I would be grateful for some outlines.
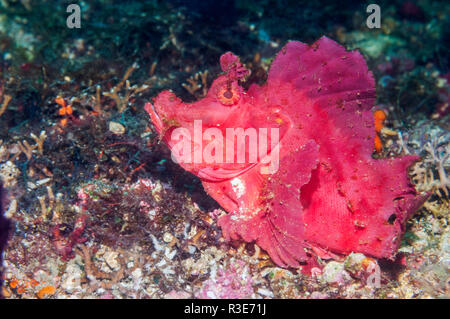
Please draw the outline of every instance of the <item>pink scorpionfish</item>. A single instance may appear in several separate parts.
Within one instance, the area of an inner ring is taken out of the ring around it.
[[[172,158],[188,171],[200,178],[207,193],[229,213],[220,218],[218,222],[226,239],[255,242],[266,251],[277,265],[287,267],[311,266],[316,260],[314,254],[324,258],[357,251],[378,258],[392,258],[397,251],[407,218],[422,204],[427,196],[418,194],[408,178],[407,168],[419,158],[414,156],[380,159],[372,158],[375,133],[372,107],[376,96],[373,77],[360,53],[356,51],[349,52],[329,38],[323,37],[312,45],[290,40],[278,54],[270,67],[267,83],[262,86],[252,85],[247,92],[238,84],[249,72],[231,52],[223,54],[220,60],[223,73],[212,84],[205,98],[193,103],[185,103],[169,91],[163,91],[145,108],[160,136],[172,151]],[[256,150],[249,147],[256,141]]]

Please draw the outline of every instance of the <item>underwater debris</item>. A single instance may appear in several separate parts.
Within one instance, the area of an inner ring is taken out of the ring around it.
[[[90,286],[90,290],[95,290],[99,288],[107,289],[111,289],[111,287],[119,282],[123,279],[125,274],[124,270],[126,266],[123,258],[120,258],[120,264],[114,272],[108,273],[102,271],[96,268],[92,261],[92,255],[89,248],[84,245],[80,245],[80,247],[76,252],[81,255],[84,261],[84,269],[87,279],[94,282],[96,284]],[[137,265],[134,267],[137,268]]]
[[[20,174],[20,171],[15,164],[11,161],[7,161],[7,162],[0,164],[0,179],[3,180],[5,187],[9,187],[13,186],[17,184],[17,178]]]
[[[113,133],[113,134],[122,135],[124,134],[126,130],[124,126],[122,124],[115,122],[112,121],[108,123],[109,131]]]
[[[39,290],[36,294],[36,296],[40,299],[42,299],[50,295],[52,295],[56,293],[56,289],[54,286],[48,285]]]
[[[58,114],[63,117],[60,121],[60,123],[62,127],[66,126],[67,123],[69,118],[72,119],[73,117],[73,110],[71,105],[67,104],[65,100],[62,97],[58,96],[55,100],[56,103],[62,107],[58,110]]]
[[[450,183],[450,179],[446,173],[450,166],[450,134],[444,134],[439,136],[432,136],[430,140],[423,145],[424,156],[422,160],[416,163],[412,168],[412,180],[417,185],[417,189],[435,193],[440,197],[444,197],[449,198]]]
[[[334,261],[330,261],[332,262],[327,263],[325,267],[323,268],[321,276],[321,280],[329,284],[334,285],[342,286],[349,282],[351,278],[347,271],[346,271],[343,263],[341,263]]]
[[[381,153],[381,152],[383,148],[382,142],[379,135],[384,127],[384,122],[386,119],[386,115],[384,111],[382,110],[378,110],[374,112],[375,126],[376,135],[375,136],[374,146],[377,153]]]
[[[248,269],[243,261],[237,260],[232,263],[228,269],[219,269],[214,277],[204,282],[201,290],[196,293],[196,297],[202,299],[246,299],[251,298],[254,293],[252,285],[252,279]]]
[[[11,101],[12,97],[9,95],[2,95],[2,92],[0,87],[0,118],[2,115],[6,110],[10,101]]]
[[[446,117],[450,112],[450,72],[439,77],[437,81],[437,87],[440,89],[438,90],[439,96],[439,101],[436,106],[434,112],[431,116],[432,119],[441,119]]]
[[[123,77],[121,81],[108,92],[103,92],[103,96],[104,95],[114,100],[119,113],[123,113],[128,106],[131,98],[149,89],[152,86],[148,83],[144,84],[140,86],[135,85],[131,86],[128,79],[134,71],[138,68],[138,64],[134,63],[133,65],[128,68]],[[97,103],[99,98],[96,98]]]
[[[0,118],[2,115],[6,110],[12,98],[13,97],[4,93],[4,84],[1,78],[2,76],[2,70],[0,66]]]
[[[62,225],[58,224],[53,227],[52,233],[53,237],[52,241],[55,248],[57,252],[61,255],[62,259],[66,261],[75,257],[73,250],[74,246],[81,243],[84,243],[89,238],[82,237],[86,224],[88,217],[85,213],[82,216],[78,217],[75,222],[73,231],[67,236],[64,236],[61,229]]]
[[[33,133],[30,133],[30,137],[35,141],[35,145],[30,145],[27,140],[23,140],[21,143],[20,140],[17,144],[18,149],[10,160],[10,161],[14,162],[21,154],[24,154],[28,162],[32,159],[34,151],[37,150],[39,155],[43,155],[44,149],[44,143],[47,137],[47,135],[45,131],[43,131],[45,130],[41,131],[39,136],[37,136]]]

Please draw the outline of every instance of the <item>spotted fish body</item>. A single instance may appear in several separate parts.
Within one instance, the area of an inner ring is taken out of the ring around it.
[[[182,167],[199,177],[207,193],[229,213],[218,220],[225,238],[256,243],[266,251],[277,265],[295,267],[314,264],[315,253],[322,257],[359,252],[379,258],[392,258],[397,251],[407,218],[422,204],[426,196],[418,194],[408,178],[407,168],[419,158],[412,156],[384,159],[372,159],[375,134],[372,109],[376,95],[373,77],[360,53],[356,51],[349,52],[329,38],[323,37],[312,45],[290,40],[278,54],[270,67],[267,82],[262,86],[252,85],[246,93],[239,84],[243,70],[238,58],[227,52],[220,60],[225,73],[214,81],[206,97],[194,103],[184,103],[171,92],[165,90],[145,106],[157,131],[173,153],[177,142],[171,137],[174,130],[181,127],[193,134],[196,121],[201,120],[203,132],[214,127],[226,137],[226,128],[278,129],[278,143],[269,143],[266,156],[277,156],[279,169],[267,174],[267,157],[259,156],[254,163],[179,163]],[[205,145],[192,138],[192,150],[204,149]]]

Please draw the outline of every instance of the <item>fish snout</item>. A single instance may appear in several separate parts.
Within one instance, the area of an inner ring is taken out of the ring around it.
[[[158,133],[159,134],[161,134],[162,133],[164,128],[164,124],[160,117],[156,111],[154,105],[149,102],[147,102],[144,107],[147,112],[149,115],[152,122]]]

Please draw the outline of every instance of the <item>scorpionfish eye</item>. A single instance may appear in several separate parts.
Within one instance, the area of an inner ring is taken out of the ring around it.
[[[217,95],[218,100],[224,105],[229,106],[235,105],[240,99],[240,93],[239,89],[234,86],[236,85],[225,85],[219,89]]]

